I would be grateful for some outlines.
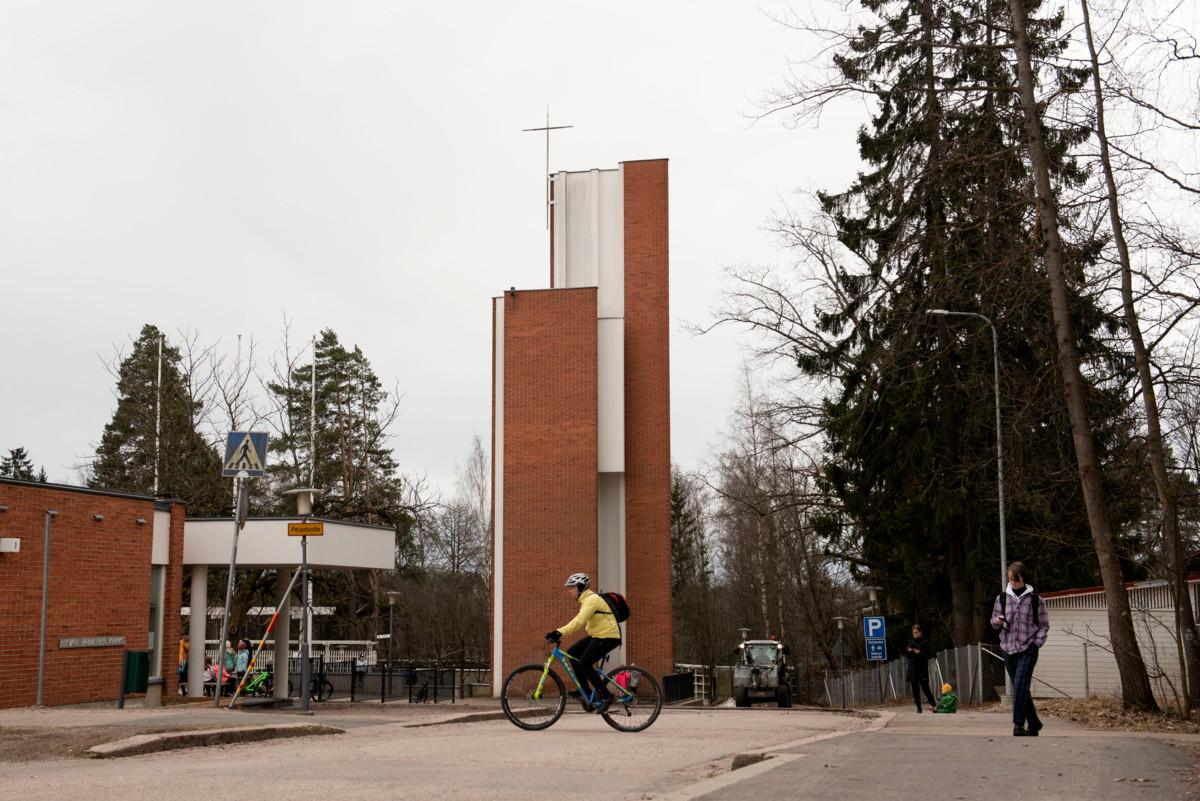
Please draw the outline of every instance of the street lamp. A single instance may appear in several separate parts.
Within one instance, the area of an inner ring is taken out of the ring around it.
[[[833,619],[837,622],[838,630],[838,636],[836,645],[839,661],[839,672],[842,694],[842,708],[847,709],[845,678],[844,671],[844,653],[843,634],[845,623],[851,619],[843,616],[835,616]]]
[[[389,615],[389,633],[388,656],[388,666],[390,671],[394,664],[394,609],[398,597],[402,594],[395,591],[387,591],[386,594],[388,599]]]
[[[992,330],[993,353],[997,462],[998,468],[997,474],[999,519],[1001,574],[1001,593],[1005,591],[1007,583],[1007,563],[1006,526],[1003,469],[1002,432],[1001,423],[998,348],[998,336],[996,327],[990,319],[982,314],[971,312],[962,312],[943,309],[930,309],[925,313],[938,316],[974,318],[981,320]],[[1006,670],[1006,695],[1012,696],[1012,681]]]

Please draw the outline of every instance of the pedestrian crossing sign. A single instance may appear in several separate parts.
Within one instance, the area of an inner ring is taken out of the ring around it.
[[[225,455],[223,463],[222,475],[226,477],[262,477],[265,473],[268,434],[264,432],[230,432],[227,436]]]

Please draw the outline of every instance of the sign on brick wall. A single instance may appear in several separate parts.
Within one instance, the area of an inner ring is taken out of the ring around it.
[[[97,637],[89,637],[63,638],[59,640],[59,649],[106,647],[117,647],[124,646],[126,642],[126,637],[122,636],[101,636]]]

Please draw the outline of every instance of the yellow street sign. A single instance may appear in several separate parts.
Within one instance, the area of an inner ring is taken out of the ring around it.
[[[323,536],[324,532],[324,522],[307,522],[305,523],[288,523],[288,536]]]

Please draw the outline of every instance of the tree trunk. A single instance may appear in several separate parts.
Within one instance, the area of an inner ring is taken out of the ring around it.
[[[1184,664],[1180,666],[1183,679],[1184,717],[1190,717],[1191,707],[1200,705],[1200,641],[1197,637],[1194,612],[1188,592],[1184,553],[1178,525],[1178,507],[1175,489],[1168,475],[1156,395],[1147,352],[1134,303],[1131,262],[1119,208],[1119,202],[1106,131],[1105,107],[1099,71],[1100,67],[1090,21],[1088,0],[1081,0],[1085,34],[1091,62],[1093,88],[1096,105],[1096,122],[1101,164],[1106,184],[1109,217],[1121,268],[1121,293],[1125,320],[1131,341],[1146,419],[1148,456],[1162,515],[1164,547],[1169,568],[1176,622],[1176,634],[1181,640]]]
[[[988,633],[992,631],[990,624],[990,619],[994,594],[989,593],[993,585],[985,582],[977,576],[973,583],[973,622],[974,642],[981,643],[985,641]]]
[[[972,642],[973,604],[967,573],[965,547],[961,533],[961,527],[949,534],[949,557],[948,564],[952,606],[951,610],[952,638],[955,647],[961,647]]]
[[[1050,160],[1043,138],[1041,120],[1035,96],[1031,51],[1027,33],[1025,0],[1010,0],[1020,99],[1035,182],[1037,211],[1045,246],[1044,259],[1050,291],[1060,367],[1088,521],[1105,589],[1110,635],[1122,685],[1123,704],[1127,708],[1153,711],[1157,708],[1133,626],[1127,593],[1114,541],[1088,409],[1081,369],[1081,362],[1071,318],[1056,205],[1050,178]]]

